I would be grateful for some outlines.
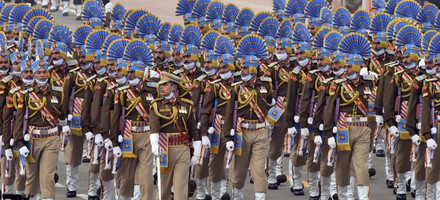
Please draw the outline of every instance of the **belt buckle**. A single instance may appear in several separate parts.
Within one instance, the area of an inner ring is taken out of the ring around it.
[[[49,132],[49,130],[40,130],[40,135],[47,135]]]
[[[249,129],[256,129],[257,125],[257,123],[249,123]]]

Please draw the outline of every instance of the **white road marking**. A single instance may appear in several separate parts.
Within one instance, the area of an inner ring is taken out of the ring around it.
[[[59,183],[56,183],[55,186],[57,188],[65,188],[66,186]]]
[[[82,199],[88,199],[88,195],[84,194],[77,194],[77,198],[78,197]]]

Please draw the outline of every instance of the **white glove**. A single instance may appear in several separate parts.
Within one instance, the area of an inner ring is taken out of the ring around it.
[[[308,128],[301,128],[301,136],[304,138],[308,138],[309,136],[309,132]]]
[[[368,73],[368,69],[365,67],[364,67],[360,69],[359,75],[362,76],[370,74]]]
[[[4,142],[2,141],[2,137],[4,136],[0,135],[0,140],[1,146],[4,146]]]
[[[153,155],[158,156],[159,156],[159,134],[157,133],[154,133],[150,134],[150,141]]]
[[[99,147],[103,146],[104,142],[103,141],[102,135],[101,134],[97,134],[96,136],[95,134],[95,139],[94,140],[95,144],[99,146]]]
[[[25,134],[23,137],[24,141],[30,141],[30,135],[29,134]],[[13,140],[12,143],[13,145]]]
[[[315,145],[321,145],[322,144],[322,140],[321,136],[317,135],[315,135],[314,140]]]
[[[397,127],[395,126],[391,126],[389,129],[391,135],[395,137],[399,137],[399,133]]]
[[[333,133],[337,133],[338,131],[338,130],[337,126],[334,126],[332,130]]]
[[[111,140],[107,138],[104,142],[105,149],[108,151],[112,150],[113,149],[113,145]],[[96,143],[96,140],[95,141]]]
[[[307,120],[307,123],[310,125],[314,124],[313,123],[313,118],[309,117]]]
[[[272,98],[271,103],[269,104],[267,104],[271,107],[275,105],[276,103],[275,99]]]
[[[417,130],[421,130],[421,122],[417,122],[419,123],[416,123],[416,126]]]
[[[29,151],[27,147],[25,146],[24,146],[20,148],[19,151],[20,155],[27,157],[29,153]]]
[[[113,9],[113,4],[111,3],[107,3],[105,6],[105,13],[111,13]]]
[[[234,142],[232,141],[228,141],[226,144],[226,150],[229,151],[233,151],[234,149]]]
[[[5,156],[8,161],[11,161],[13,158],[13,154],[12,149],[6,149],[5,152]]]
[[[337,148],[336,147],[336,142],[334,137],[330,137],[329,139],[328,137],[328,144],[331,149]]]
[[[153,70],[150,70],[150,78],[160,78],[160,77],[159,73]]]
[[[62,126],[62,132],[68,135],[70,135],[70,127],[66,125],[64,126]]]
[[[400,123],[402,119],[401,116],[402,115],[396,115],[395,117],[395,121],[398,123]]]
[[[436,127],[432,127],[431,130],[431,134],[437,134],[437,128]]]
[[[68,115],[67,120],[70,121],[72,121],[73,115],[69,114]]]
[[[123,142],[123,136],[122,135],[118,135],[118,142],[121,143]]]
[[[431,138],[432,139],[428,139],[426,142],[427,146],[427,148],[431,150],[435,150],[437,146],[436,142]]]
[[[292,137],[294,137],[297,133],[297,131],[295,127],[292,127],[288,128],[288,134]]]
[[[202,145],[206,147],[204,148],[210,148],[211,143],[208,137],[209,136],[202,136]]]
[[[118,158],[122,156],[122,152],[119,146],[115,146],[117,147],[113,147],[113,155]]]
[[[208,129],[208,133],[211,134],[213,134],[215,130],[213,127],[209,127]]]
[[[90,132],[86,132],[85,135],[87,140],[90,141],[94,138],[94,135]]]
[[[59,123],[60,126],[64,126],[67,125],[67,119],[62,120],[58,119]]]
[[[234,136],[235,135],[235,131],[236,130],[232,129],[230,131],[230,136]]]
[[[382,126],[384,121],[383,116],[379,115],[376,115],[376,121],[377,125],[378,125]]]
[[[200,154],[201,149],[201,145],[202,145],[201,141],[193,141],[193,144],[194,152],[192,157],[191,160],[192,165],[196,165],[197,164],[201,154]]]
[[[412,137],[411,135],[412,143],[416,145],[420,145],[421,141],[421,137],[420,139],[419,135],[413,135]]]
[[[294,121],[295,123],[299,123],[299,116],[297,115],[294,116]]]
[[[197,122],[197,129],[200,129],[201,125],[201,123],[199,122]]]
[[[419,66],[420,68],[424,68],[426,66],[425,59],[421,59],[419,62]]]
[[[14,145],[15,141],[12,137],[9,142],[10,146],[12,147]],[[2,143],[3,145],[3,142]]]

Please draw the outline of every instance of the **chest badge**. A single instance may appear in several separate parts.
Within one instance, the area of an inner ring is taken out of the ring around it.
[[[266,94],[268,92],[264,86],[261,86],[260,89],[260,93],[262,94]]]
[[[186,107],[182,106],[181,108],[180,106],[179,113],[183,114],[187,114],[187,110]]]
[[[58,97],[52,96],[51,99],[51,103],[58,104],[59,102],[57,98]]]

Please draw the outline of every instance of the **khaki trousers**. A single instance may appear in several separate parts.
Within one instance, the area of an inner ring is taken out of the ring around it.
[[[242,152],[241,156],[234,156],[233,171],[232,186],[235,188],[242,189],[246,181],[247,173],[250,166],[251,174],[254,180],[254,189],[255,193],[266,193],[267,189],[267,176],[265,172],[265,168],[266,160],[268,155],[269,147],[269,141],[267,132],[266,128],[255,131],[248,131],[244,129],[243,130]]]
[[[153,155],[151,151],[150,137],[149,133],[133,133],[133,152],[138,158],[123,158],[118,172],[117,185],[119,188],[119,195],[126,197],[133,197],[135,181],[135,176],[143,177],[136,179],[136,184],[139,184],[141,191],[141,199],[146,200],[153,199],[153,191],[154,191],[152,170],[153,164]]]
[[[96,174],[100,173],[99,174],[99,176],[102,181],[109,181],[114,179],[114,175],[112,173],[112,169],[105,169],[105,157],[107,150],[103,147],[102,147],[103,149],[102,156],[100,157],[97,165],[93,164],[90,164],[89,171],[89,173]],[[113,160],[112,158],[110,165],[111,167],[113,163]],[[92,155],[92,160],[94,159]],[[113,158],[113,156],[111,157]]]
[[[3,156],[1,159],[1,169],[2,173],[1,174],[2,182],[5,186],[9,186],[15,184],[15,187],[17,191],[25,191],[26,175],[20,175],[20,160],[19,158],[14,156],[14,157],[11,162],[10,175],[12,176],[8,177],[5,176],[6,172],[6,158]]]
[[[284,112],[283,115],[282,115],[277,123],[275,123],[270,140],[270,146],[268,156],[270,160],[276,160],[282,155],[283,151],[284,144],[285,134],[287,134],[287,129],[286,116]]]
[[[54,136],[49,138],[39,139],[33,139],[33,156],[36,162],[34,163],[27,163],[27,169],[26,191],[25,189],[27,195],[32,194],[36,195],[41,190],[41,196],[43,200],[48,198],[55,199],[55,185],[54,176],[56,169],[60,147],[60,140],[59,136]]]
[[[190,163],[191,163],[190,158],[190,150],[188,146],[181,146],[177,147],[168,147],[168,169],[164,170],[161,170],[160,174],[161,178],[161,199],[166,200],[171,199],[171,187],[176,186],[173,188],[174,194],[174,200],[188,200],[188,182]]]
[[[368,165],[367,166],[370,146],[370,139],[371,129],[368,127],[357,127],[349,126],[349,140],[351,151],[337,151],[336,168],[336,182],[338,186],[344,187],[350,185],[350,173],[346,173],[350,171],[351,165],[354,171],[354,175],[357,181],[357,185],[362,186],[369,186],[369,182]]]
[[[440,160],[438,156],[440,156],[440,149],[438,146],[435,150],[434,154],[434,158],[432,161],[432,167],[430,168],[426,168],[426,180],[428,184],[434,184],[439,181],[440,181]],[[440,144],[440,125],[438,125],[437,128],[437,133],[436,140],[437,144]]]
[[[399,139],[396,146],[395,157],[395,166],[397,173],[402,174],[407,172],[411,170],[411,164],[410,160],[411,146],[412,142],[411,139],[407,140],[405,140]]]
[[[328,152],[330,148],[327,144],[328,137],[326,137],[323,146],[324,144],[320,159],[320,175],[324,177],[329,177],[333,174],[334,168],[334,166],[329,166],[327,165],[328,159]]]
[[[414,163],[413,168],[415,175],[415,179],[418,181],[425,181],[426,174],[426,170],[424,162],[425,161],[426,143],[422,142],[419,146],[419,149],[417,157],[417,161]]]
[[[65,153],[64,152],[66,164],[71,166],[72,168],[76,167],[80,165],[82,161],[83,149],[85,135],[79,136],[72,134],[71,134],[69,138],[68,142],[66,146]]]
[[[203,161],[203,165],[196,165],[195,168],[195,174],[197,179],[206,179],[209,175],[209,168],[210,156],[207,156]],[[202,154],[201,156],[203,156]]]
[[[220,138],[220,142],[218,154],[212,154],[210,155],[209,168],[209,176],[210,182],[215,183],[217,183],[222,180],[226,179],[226,170],[225,172],[226,162],[227,162],[225,156],[227,154],[226,149],[226,140],[222,135]]]

